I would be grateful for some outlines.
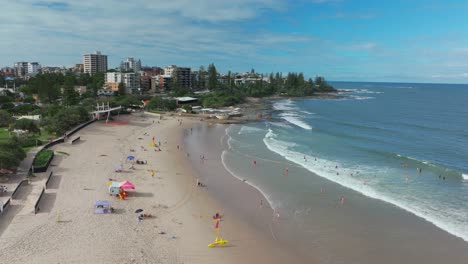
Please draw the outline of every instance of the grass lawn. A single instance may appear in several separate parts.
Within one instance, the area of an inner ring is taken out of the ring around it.
[[[49,133],[43,129],[41,129],[41,134],[39,135],[32,135],[33,140],[34,139],[37,139],[45,143],[49,141],[49,139],[52,139],[56,137],[55,135]],[[0,142],[5,142],[9,140],[10,138],[10,134],[7,129],[8,128],[3,127],[1,128],[0,129]],[[36,146],[31,146],[29,147],[23,147],[23,149],[27,152]]]
[[[2,127],[0,129],[0,142],[2,142],[6,141],[10,138],[9,133],[7,129],[8,128]]]

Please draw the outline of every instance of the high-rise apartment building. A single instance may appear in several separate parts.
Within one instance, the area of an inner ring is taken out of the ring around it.
[[[139,73],[137,72],[141,71],[141,60],[135,60],[134,58],[130,57],[123,61],[122,60],[121,65],[120,67],[121,71],[132,71],[136,73]]]
[[[164,75],[169,76],[170,76],[177,79],[177,82],[180,87],[189,88],[191,88],[191,68],[185,67],[178,67],[175,65],[168,65],[164,70]],[[177,88],[179,87],[170,87],[172,89]]]
[[[83,56],[84,58],[83,65],[84,63],[84,73],[88,73],[92,75],[98,72],[106,72],[107,70],[107,55],[102,55],[101,52],[97,51],[93,54],[87,54]]]
[[[27,70],[28,75],[37,75],[35,74],[39,73],[40,68],[41,70],[41,65],[37,62],[29,62],[28,65],[28,72]]]

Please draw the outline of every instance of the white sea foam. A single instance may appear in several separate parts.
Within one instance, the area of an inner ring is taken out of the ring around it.
[[[226,160],[227,151],[224,150],[221,155],[221,160],[224,167],[230,174],[239,180],[242,181],[251,186],[260,192],[265,198],[269,204],[271,208],[277,208],[278,206],[273,203],[271,197],[264,192],[261,188],[249,181],[241,177],[232,171],[226,163],[225,158]]]
[[[468,181],[468,174],[466,174],[462,173],[462,176],[463,180]]]
[[[292,128],[291,126],[285,123],[279,122],[270,122],[269,124],[279,127],[286,128]]]
[[[350,95],[351,98],[358,100],[364,100],[375,99],[375,97],[366,96],[362,96]]]
[[[244,126],[246,125],[242,126],[238,133],[239,135],[244,134],[249,134],[253,133],[262,132],[263,130],[259,128],[248,126]]]
[[[345,168],[340,164],[325,159],[317,158],[317,161],[312,162],[308,162],[303,159],[304,154],[293,150],[293,144],[279,140],[273,131],[270,128],[263,140],[266,147],[272,151],[322,177],[332,181],[350,189],[357,191],[369,197],[387,202],[393,204],[426,220],[454,235],[468,241],[468,225],[466,225],[466,213],[459,208],[454,207],[449,209],[447,205],[439,205],[445,207],[443,211],[436,208],[440,206],[433,201],[425,199],[414,199],[417,197],[408,197],[412,200],[408,200],[404,195],[400,196],[394,196],[385,192],[384,190],[378,188],[378,183],[371,180],[378,181],[378,178],[365,179],[363,184],[362,173],[357,177],[353,177],[347,176],[353,172],[360,171],[365,173],[371,171],[376,174],[385,173],[388,168],[382,168],[362,166],[354,166]],[[336,173],[335,166],[340,167],[340,175]],[[463,178],[468,180],[468,175],[463,174]],[[437,209],[431,209],[431,206],[434,207]]]
[[[297,114],[291,113],[280,113],[279,116],[290,123],[307,130],[311,130],[313,128],[301,119]]]
[[[293,101],[294,100],[289,99],[277,101],[273,104],[273,108],[276,110],[285,111],[297,110],[297,108]]]

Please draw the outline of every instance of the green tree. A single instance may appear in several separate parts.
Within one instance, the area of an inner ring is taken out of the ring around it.
[[[4,110],[0,110],[0,127],[7,127],[14,122],[14,119],[10,113]]]
[[[8,96],[0,96],[0,104],[11,102],[15,101],[14,100],[12,97]]]
[[[31,114],[36,110],[40,108],[41,107],[31,104],[21,104],[23,105],[19,105],[12,110],[15,113],[19,115],[27,115]]]
[[[173,90],[176,90],[180,88],[180,83],[178,71],[179,71],[178,68],[175,68],[172,73],[171,78],[169,85],[169,88]]]
[[[32,96],[28,96],[24,98],[23,103],[32,104],[36,103],[35,102],[34,98]]]
[[[24,150],[20,147],[20,145],[19,141],[15,138],[11,139],[6,142],[0,142],[0,168],[7,169],[11,169],[17,167],[20,163],[26,156],[26,154]]]
[[[9,102],[5,103],[3,103],[0,108],[6,110],[10,112],[12,112],[15,107],[15,105],[13,103]]]
[[[206,79],[207,73],[203,65],[201,65],[199,69],[199,87],[197,87],[201,90],[207,89],[206,88],[207,84],[206,83]]]
[[[123,96],[126,95],[126,88],[125,83],[121,82],[120,82],[118,86],[118,92],[119,96]]]
[[[63,101],[64,105],[69,106],[75,105],[79,103],[79,96],[78,92],[75,91],[73,85],[72,85],[69,83],[65,83],[63,90]]]
[[[18,120],[14,123],[14,128],[28,131],[30,133],[35,133],[33,134],[40,133],[40,130],[37,124],[32,120],[23,118]]]
[[[215,66],[213,63],[208,66],[208,79],[207,88],[210,90],[215,90],[219,87],[218,80],[218,74]]]

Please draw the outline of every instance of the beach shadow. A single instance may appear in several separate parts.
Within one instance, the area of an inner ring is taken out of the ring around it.
[[[44,194],[40,202],[39,201],[39,205],[40,211],[39,209],[38,214],[45,213],[50,213],[53,208],[56,198],[56,193],[44,193]]]
[[[58,189],[62,178],[62,176],[58,175],[52,175],[46,188],[49,189]]]
[[[123,214],[127,211],[125,209],[121,208],[114,208],[113,214]]]
[[[129,197],[154,197],[154,194],[149,192],[129,192]]]
[[[86,143],[87,140],[81,139],[80,137],[80,139],[71,144],[70,142],[67,142],[70,146],[79,145]]]
[[[11,205],[11,204],[6,208],[4,209],[2,213],[0,213],[0,236],[2,235],[4,231],[8,228],[9,225],[17,214],[20,212],[23,207],[24,206],[16,205]]]
[[[18,190],[15,194],[14,199],[12,196],[12,199],[17,200],[26,200],[27,197],[31,192],[33,188],[31,185],[27,184],[22,184],[24,185],[20,186]]]

